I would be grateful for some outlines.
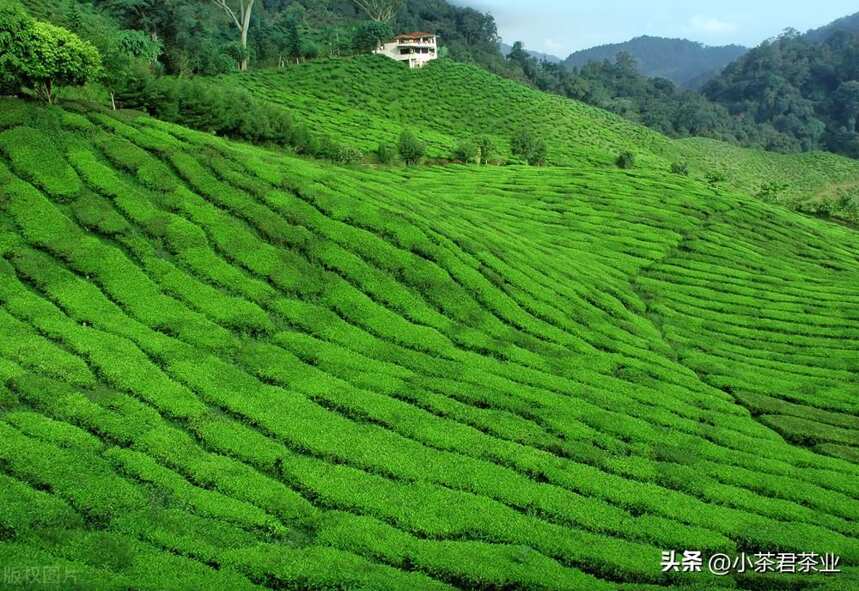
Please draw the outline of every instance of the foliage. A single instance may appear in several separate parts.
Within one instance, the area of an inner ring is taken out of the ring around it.
[[[396,15],[403,3],[403,0],[353,0],[354,3],[370,17],[373,21],[382,22],[388,22]]]
[[[336,143],[331,139],[326,137],[321,140],[320,150],[316,155],[340,164],[354,164],[363,161],[363,155],[361,151],[350,146]]]
[[[66,200],[80,193],[81,186],[78,177],[50,137],[38,129],[22,126],[0,132],[0,153],[4,153],[10,160],[15,170],[41,188],[50,195],[60,200]]]
[[[856,563],[857,477],[855,402],[856,316],[843,313],[856,303],[859,241],[853,231],[728,191],[711,191],[698,179],[677,177],[642,144],[626,148],[652,163],[632,176],[616,169],[597,150],[568,167],[338,167],[214,136],[139,114],[71,110],[6,99],[0,106],[0,405],[0,564],[67,566],[83,589],[411,589],[494,588],[586,590],[710,587],[710,582],[664,577],[652,563],[662,548],[699,548],[704,552],[835,552],[847,565]],[[793,575],[721,576],[722,585],[781,589],[794,583]],[[762,169],[785,158],[811,172],[844,161],[833,156],[759,154]],[[712,142],[705,152],[721,156],[737,148]]]
[[[788,151],[794,149],[789,138],[769,124],[758,124],[751,120],[733,117],[727,108],[708,100],[697,92],[679,89],[669,80],[658,78],[648,78],[638,72],[636,60],[628,53],[618,53],[614,61],[590,62],[577,69],[570,69],[558,64],[539,62],[520,46],[518,51],[514,51],[507,58],[520,71],[525,81],[544,91],[555,93],[605,109],[673,137],[709,137],[741,144]]]
[[[355,163],[363,158],[362,152],[350,146],[337,143],[327,138],[323,140],[311,132],[305,124],[297,123],[287,110],[256,98],[245,90],[222,86],[205,79],[179,79],[171,77],[156,77],[141,71],[136,78],[128,80],[126,86],[116,92],[116,101],[125,108],[143,110],[161,119],[180,123],[201,130],[232,138],[258,143],[271,143],[293,148],[297,153],[329,159],[342,163]]]
[[[521,129],[516,132],[511,140],[511,151],[513,155],[519,157],[531,165],[543,165],[546,161],[548,148],[544,139],[528,129]]]
[[[855,120],[859,114],[859,86],[855,64],[859,51],[859,36],[838,30],[819,43],[790,29],[779,37],[752,50],[704,87],[704,92],[708,98],[725,106],[735,115],[773,127],[784,139],[784,145],[770,143],[769,147],[777,149],[812,150],[823,148],[848,155],[857,156],[854,146],[858,136]]]
[[[238,47],[239,60],[238,67],[240,71],[246,71],[249,63],[248,37],[255,0],[240,0],[239,4],[236,8],[230,4],[228,0],[213,0],[214,4],[219,7],[225,12],[232,24],[234,24],[239,34]]]
[[[412,165],[420,163],[426,153],[426,146],[416,135],[413,131],[406,129],[400,134],[398,145],[398,153],[403,162],[408,165]]]
[[[22,6],[16,0],[0,0],[0,95],[12,95],[18,92],[22,83],[19,72],[23,71],[23,46],[27,32],[32,25],[32,20]]]
[[[388,143],[382,142],[377,147],[375,153],[379,162],[382,164],[391,164],[396,160],[398,152],[394,146]]]
[[[488,164],[493,160],[497,152],[494,141],[488,135],[481,135],[476,137],[474,141],[477,146],[479,153],[478,152],[479,163]]]
[[[161,46],[144,33],[140,31],[103,31],[99,47],[102,58],[103,67],[101,81],[112,95],[120,88],[129,84],[129,79],[140,75],[156,62],[162,50]]]
[[[370,52],[375,50],[394,36],[393,30],[388,23],[379,21],[367,21],[367,22],[359,24],[355,31],[353,39],[353,47],[356,52]]]
[[[689,176],[689,166],[688,162],[684,161],[680,161],[672,163],[670,171],[671,170],[672,174],[676,174],[682,176]]]
[[[688,162],[691,178],[701,178],[710,170],[724,171],[724,187],[753,196],[764,182],[775,180],[788,186],[783,203],[793,208],[806,199],[834,199],[840,187],[854,186],[859,175],[859,163],[829,153],[782,154],[744,148],[725,142],[700,138],[676,141],[614,115],[578,102],[547,94],[492,75],[477,67],[439,59],[420,71],[411,71],[381,56],[362,56],[351,59],[322,60],[277,72],[256,72],[217,79],[220,85],[252,92],[257,98],[287,108],[295,117],[312,125],[313,130],[371,155],[381,143],[396,146],[403,128],[412,128],[427,145],[426,157],[431,160],[447,160],[461,139],[486,137],[494,146],[491,162],[524,163],[520,158],[511,159],[510,138],[520,128],[530,129],[545,140],[548,148],[546,164],[576,167],[598,163],[612,168],[619,152],[633,151],[641,168],[668,172],[674,162]]]
[[[2,13],[5,19],[0,29],[0,47],[3,51],[2,63],[3,72],[0,84],[8,90],[16,90],[23,86],[30,88],[41,98],[51,104],[55,97],[55,89],[62,86],[82,85],[98,76],[101,70],[101,58],[95,47],[68,30],[46,22],[29,19],[20,7],[3,2]]]
[[[470,140],[466,140],[457,144],[452,155],[454,160],[467,164],[476,162],[479,163],[481,152],[480,148],[476,142]]]
[[[634,59],[637,71],[646,77],[668,79],[682,88],[697,89],[729,64],[742,56],[749,49],[736,45],[713,47],[684,39],[672,39],[644,35],[622,43],[603,45],[575,52],[564,60],[564,65],[570,69],[576,68],[580,69],[590,63],[615,62],[619,54],[626,53]]]
[[[634,153],[626,151],[618,155],[616,160],[616,164],[619,168],[626,169],[630,169],[635,167],[636,162],[636,158]]]

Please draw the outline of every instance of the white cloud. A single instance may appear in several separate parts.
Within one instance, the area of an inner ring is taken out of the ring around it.
[[[711,34],[716,34],[731,33],[736,31],[738,26],[734,23],[710,17],[700,15],[696,15],[690,19],[689,24],[692,30],[698,31]]]
[[[560,43],[553,39],[548,38],[544,40],[544,49],[548,52],[552,54],[560,54],[564,50],[564,46]]]

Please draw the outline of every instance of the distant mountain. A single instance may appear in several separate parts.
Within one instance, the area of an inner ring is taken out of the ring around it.
[[[590,62],[608,60],[612,61],[619,52],[627,52],[635,58],[640,72],[647,76],[665,78],[687,88],[698,88],[716,75],[726,66],[747,52],[747,48],[736,45],[717,47],[711,47],[684,39],[675,39],[647,36],[642,36],[623,43],[603,45],[571,54],[563,63],[569,67],[580,67]]]
[[[823,42],[833,34],[839,31],[844,31],[850,33],[859,33],[859,13],[841,18],[823,27],[809,31],[805,35],[810,41],[817,42]]]
[[[553,55],[526,49],[527,53],[539,61],[543,61],[554,64],[559,64],[563,61],[560,57]],[[503,43],[499,43],[499,49],[505,57],[511,52],[513,46]]]

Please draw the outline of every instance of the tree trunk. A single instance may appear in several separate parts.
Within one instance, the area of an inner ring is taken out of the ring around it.
[[[249,1],[242,14],[242,19],[240,31],[241,31],[241,46],[244,52],[244,56],[241,63],[240,68],[241,71],[247,71],[248,67],[247,46],[247,40],[254,0],[249,0]]]
[[[239,64],[239,71],[246,71],[248,67],[247,46],[247,39],[251,20],[252,10],[255,0],[248,0],[248,4],[245,7],[244,0],[240,2],[239,14],[237,15],[227,2],[227,0],[214,0],[215,4],[222,8],[231,19],[236,26],[240,33],[240,44],[244,55]]]
[[[115,99],[115,93],[111,90],[110,94],[112,110],[115,111],[117,110]]]

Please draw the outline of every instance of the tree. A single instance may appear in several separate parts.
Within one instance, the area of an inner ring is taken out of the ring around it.
[[[401,159],[408,165],[419,164],[426,152],[426,147],[411,130],[404,130],[399,139],[398,149]]]
[[[682,161],[672,163],[670,170],[674,174],[682,176],[689,176],[689,167],[687,162]]]
[[[467,140],[459,143],[455,148],[453,154],[453,159],[460,162],[467,164],[474,162],[479,164],[480,154],[480,147],[473,141]]]
[[[859,81],[853,80],[841,83],[833,98],[836,108],[841,114],[843,120],[846,125],[848,133],[855,133],[857,130],[857,117],[859,117]]]
[[[376,153],[378,161],[382,164],[390,164],[394,162],[396,158],[397,152],[396,148],[390,144],[382,142],[377,148]]]
[[[402,0],[353,0],[356,5],[364,11],[372,20],[382,22],[389,22],[398,12],[402,4]]]
[[[14,73],[20,83],[33,89],[35,94],[50,104],[54,101],[56,87],[64,85],[82,85],[97,77],[101,70],[101,62],[99,53],[93,45],[80,39],[77,35],[63,28],[40,21],[32,21],[31,25],[19,36],[20,43],[17,48],[21,52],[17,69]]]
[[[32,20],[20,4],[6,0],[0,0],[0,95],[7,94],[16,94],[20,89],[21,85],[20,72],[22,68],[22,60],[24,37],[32,24]]]
[[[626,169],[630,169],[634,168],[636,161],[636,157],[632,152],[628,151],[624,151],[618,156],[616,160],[616,164],[619,168]]]
[[[106,32],[102,42],[99,46],[103,66],[101,81],[110,94],[112,108],[116,110],[115,94],[118,88],[126,84],[129,78],[138,76],[141,69],[151,67],[157,60],[161,52],[161,44],[142,31],[119,31],[113,34]]]
[[[393,30],[388,23],[379,21],[368,21],[359,25],[356,29],[353,38],[353,48],[358,53],[365,53],[374,51],[394,36]]]
[[[285,25],[285,46],[284,48],[286,56],[297,63],[300,63],[302,42],[300,29],[297,22],[292,19],[288,19]]]
[[[536,59],[531,56],[525,49],[524,44],[520,41],[516,41],[507,57],[510,62],[520,66],[527,80],[532,82],[536,82],[539,65]]]
[[[478,136],[475,140],[479,150],[478,160],[478,164],[487,164],[496,151],[494,143],[490,137],[486,136]]]
[[[303,6],[294,2],[285,12],[278,26],[283,30],[284,51],[287,57],[299,63],[305,53],[303,49],[305,45],[302,38],[301,27],[305,17],[305,10]]]
[[[522,129],[515,134],[511,142],[511,150],[514,155],[524,160],[531,165],[540,165],[544,164],[547,156],[547,147],[544,140],[534,135],[530,130]]]
[[[231,19],[237,28],[240,34],[240,45],[243,50],[247,51],[247,39],[252,11],[255,0],[239,0],[239,4],[238,13],[228,4],[228,0],[213,0],[216,5],[222,8]],[[238,68],[242,71],[246,71],[248,66],[248,58],[246,52]]]

